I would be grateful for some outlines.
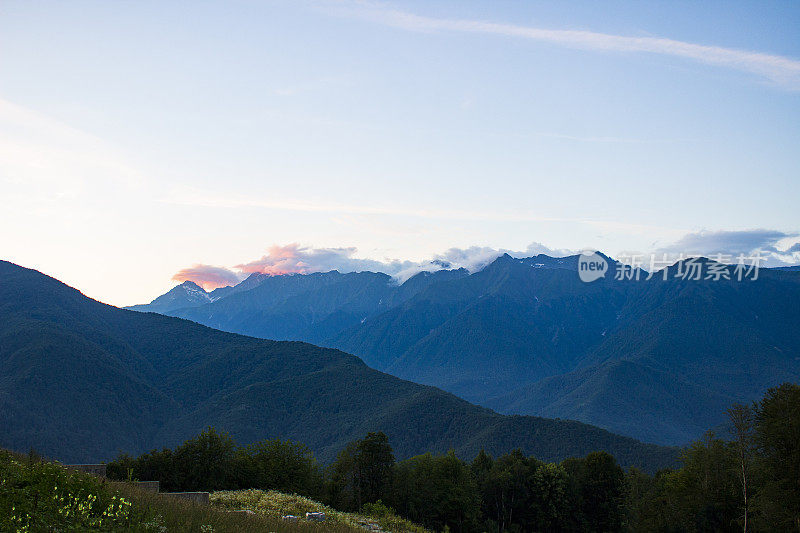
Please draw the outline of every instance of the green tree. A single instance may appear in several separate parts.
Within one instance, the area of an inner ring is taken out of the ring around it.
[[[475,474],[482,500],[482,508],[486,516],[492,523],[492,529],[500,531],[519,529],[525,531],[548,531],[560,529],[567,515],[568,505],[567,494],[567,473],[561,466],[541,462],[532,457],[527,457],[519,450],[515,450],[493,461],[487,454],[478,454],[471,467]]]
[[[494,460],[491,470],[483,480],[481,491],[485,507],[491,519],[496,523],[499,530],[503,531],[520,522],[523,514],[528,508],[529,488],[529,478],[532,473],[531,465],[521,450],[517,449]]]
[[[331,469],[328,493],[329,501],[334,505],[347,510],[358,510],[366,503],[373,503],[379,500],[386,500],[391,491],[394,462],[393,453],[387,437],[381,432],[371,432],[363,439],[349,443],[338,455]]]
[[[484,531],[494,531],[498,530],[498,525],[493,519],[493,510],[488,504],[488,500],[486,496],[486,491],[489,485],[488,482],[494,463],[494,459],[482,448],[470,465],[470,469],[473,479],[475,480],[481,504],[481,516]]]
[[[139,479],[136,476],[136,466],[137,460],[128,454],[122,453],[115,460],[107,464],[107,475],[110,479],[121,480],[129,480]]]
[[[236,457],[237,469],[237,485],[242,488],[258,488],[266,490],[277,490],[282,492],[295,493],[317,498],[321,496],[322,475],[318,464],[309,448],[302,444],[274,439],[253,443],[239,450]]]
[[[681,458],[683,467],[670,475],[666,487],[667,496],[670,502],[673,522],[682,524],[688,531],[735,531],[739,530],[738,519],[741,513],[740,500],[740,486],[737,456],[732,446],[709,432],[703,439],[694,443],[685,450]]]
[[[569,528],[574,530],[605,532],[619,531],[623,528],[625,504],[624,499],[626,490],[624,473],[612,455],[605,452],[594,452],[581,459],[568,459],[561,463],[569,477],[568,496],[572,512],[569,518]]]
[[[560,529],[566,520],[568,511],[568,502],[566,494],[568,480],[566,471],[562,466],[551,463],[539,463],[535,467],[529,480],[529,508],[527,519],[524,524],[526,530],[537,531],[554,531]]]
[[[735,404],[727,411],[734,439],[732,443],[738,464],[742,498],[742,528],[744,533],[748,532],[748,522],[750,505],[749,501],[752,491],[751,474],[754,446],[753,412],[751,408],[742,404]]]
[[[360,508],[364,503],[360,503],[359,483],[356,458],[357,454],[357,441],[353,441],[343,448],[337,455],[336,461],[328,468],[327,477],[327,503],[339,510],[354,511]]]
[[[234,483],[234,465],[236,445],[228,433],[217,432],[213,427],[209,427],[199,435],[176,448],[173,457],[175,468],[179,474],[179,482],[183,491],[210,491],[230,488]]]
[[[429,453],[411,458],[398,464],[395,469],[395,485],[392,499],[393,505],[403,516],[436,530],[441,530],[446,527],[454,531],[470,531],[477,527],[480,511],[480,498],[474,476],[470,468],[451,451],[444,455],[436,456]]]
[[[360,480],[361,501],[358,506],[368,502],[372,503],[387,497],[391,488],[393,469],[395,461],[392,449],[385,434],[381,432],[371,432],[358,443],[356,457]]]
[[[786,383],[778,387],[770,389],[755,409],[756,444],[762,458],[764,473],[766,480],[757,498],[757,505],[771,529],[787,531],[800,531],[800,386]]]
[[[162,491],[179,491],[184,490],[182,483],[183,477],[177,468],[172,450],[166,449],[160,450],[155,450],[141,455],[137,458],[132,460],[128,457],[123,455],[107,467],[107,474],[113,478],[125,480],[129,478],[130,469],[133,470],[131,478],[142,481],[149,481],[158,480]]]

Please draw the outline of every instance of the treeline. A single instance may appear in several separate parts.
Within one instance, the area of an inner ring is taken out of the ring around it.
[[[681,458],[682,468],[670,471],[661,471],[652,477],[634,470],[627,474],[627,512],[629,528],[635,531],[789,531],[800,532],[800,385],[786,384],[769,390],[761,401],[751,406],[735,405],[728,410],[731,438],[722,440],[710,433],[684,450]]]
[[[482,452],[467,463],[451,452],[443,455],[425,454],[398,462],[384,433],[371,433],[342,449],[334,463],[323,468],[304,445],[272,439],[239,448],[230,437],[211,428],[175,449],[156,450],[136,458],[124,455],[108,465],[109,476],[120,479],[160,480],[165,491],[180,491],[261,488],[301,494],[345,511],[391,507],[400,515],[434,530],[483,531],[800,531],[800,386],[787,384],[770,390],[761,401],[751,406],[736,405],[729,410],[732,438],[724,441],[709,434],[683,451],[680,468],[660,471],[653,476],[632,468],[625,473],[612,456],[602,451],[556,463],[544,463],[517,450],[496,458]]]

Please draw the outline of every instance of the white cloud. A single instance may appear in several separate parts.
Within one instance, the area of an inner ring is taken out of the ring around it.
[[[229,268],[198,264],[181,270],[172,277],[176,281],[190,280],[207,288],[212,288],[234,283],[253,273],[259,273],[271,275],[304,274],[337,270],[342,273],[369,271],[389,274],[402,283],[412,276],[424,271],[430,272],[446,269],[464,268],[471,272],[479,271],[504,253],[517,257],[527,257],[542,254],[558,257],[578,253],[570,250],[552,249],[534,241],[523,251],[474,246],[467,248],[452,248],[425,261],[416,261],[389,259],[381,260],[357,257],[357,249],[353,247],[327,248],[315,248],[294,243],[286,245],[272,245],[261,258]]]
[[[789,233],[776,230],[760,229],[740,230],[702,231],[686,234],[671,245],[657,249],[657,253],[693,255],[702,255],[713,258],[719,254],[735,258],[741,254],[749,257],[759,251],[765,259],[763,266],[770,267],[781,266],[800,262],[800,233]]]
[[[274,245],[269,248],[267,254],[256,260],[235,266],[237,270],[246,274],[255,273],[260,273],[272,275],[291,274],[303,274],[336,270],[343,272],[350,272],[371,271],[392,273],[408,265],[410,262],[388,261],[383,262],[371,259],[354,257],[358,250],[354,247],[328,248],[314,248],[293,243],[286,245]]]
[[[208,291],[216,288],[234,285],[241,281],[244,276],[232,271],[228,268],[202,264],[196,264],[191,267],[182,269],[173,276],[171,280],[182,282],[187,281],[191,281],[201,286]]]
[[[553,257],[560,257],[577,254],[578,251],[563,249],[552,249],[540,243],[532,242],[525,250],[517,251],[508,249],[474,246],[466,248],[451,248],[443,253],[435,255],[431,260],[415,263],[393,274],[400,283],[422,271],[432,272],[443,269],[458,269],[463,268],[471,272],[476,272],[481,270],[492,262],[498,257],[506,253],[513,257],[521,258],[544,254]]]

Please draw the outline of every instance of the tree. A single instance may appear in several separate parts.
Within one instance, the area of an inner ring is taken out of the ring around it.
[[[527,530],[540,531],[554,531],[560,529],[566,518],[568,510],[568,501],[566,497],[567,473],[562,466],[551,463],[538,463],[535,467],[529,480],[529,510],[525,525]]]
[[[179,481],[184,491],[197,491],[202,490],[209,491],[227,489],[233,484],[234,463],[236,448],[236,444],[228,433],[217,432],[213,427],[209,427],[195,438],[188,440],[177,448],[173,455],[175,467],[180,476]]]
[[[255,488],[300,494],[312,497],[320,497],[322,478],[319,467],[312,453],[306,445],[275,439],[253,443],[239,450],[237,457],[238,486],[242,488]]]
[[[764,518],[773,529],[800,531],[800,385],[785,383],[768,391],[762,400],[755,408],[755,431],[756,443],[762,458],[766,476],[769,482],[765,483],[758,498],[758,503]]]
[[[367,502],[373,503],[381,499],[385,499],[391,489],[392,474],[395,461],[392,449],[385,434],[381,432],[371,432],[358,443],[356,457],[360,480],[361,501],[358,507]]]
[[[328,476],[327,501],[333,507],[341,510],[354,511],[364,504],[360,502],[360,490],[356,456],[357,456],[357,441],[353,441],[338,453],[336,461],[329,467]]]
[[[486,492],[488,487],[488,482],[494,463],[494,459],[482,448],[470,465],[470,469],[472,476],[475,481],[481,504],[480,509],[484,523],[483,527],[484,531],[493,531],[498,529],[498,525],[493,518],[493,510],[488,504],[488,500]]]
[[[350,510],[358,510],[366,503],[373,503],[379,500],[386,500],[391,490],[394,462],[392,449],[385,434],[381,432],[371,433],[363,439],[349,443],[337,456],[337,459],[331,467],[331,479],[328,492],[331,503],[340,508]]]
[[[395,470],[395,483],[392,501],[394,506],[401,515],[435,530],[449,529],[455,531],[471,531],[476,527],[480,513],[480,498],[477,485],[471,469],[451,451],[444,455],[436,456],[429,453],[411,458],[398,464]]]
[[[473,475],[480,485],[482,484],[484,479],[487,477],[492,468],[494,461],[492,457],[482,448],[473,460],[470,466]]]
[[[750,407],[736,403],[727,412],[732,428],[734,439],[733,444],[739,463],[743,508],[743,520],[742,524],[743,532],[747,533],[748,527],[749,501],[748,486],[754,441],[753,424],[753,412]]]
[[[128,479],[130,468],[134,469],[130,478],[140,480],[158,480],[162,491],[179,491],[184,490],[183,483],[184,476],[177,469],[172,450],[166,449],[156,450],[146,453],[131,461],[123,455],[115,462],[115,467],[111,471],[107,470],[107,474],[123,480]],[[116,466],[118,460],[120,466]]]
[[[605,452],[594,452],[581,459],[567,459],[561,463],[569,478],[568,495],[573,514],[570,518],[572,528],[584,531],[608,532],[621,530],[623,525],[625,488],[624,472],[611,455]]]
[[[737,457],[732,446],[708,432],[703,439],[690,445],[681,456],[682,468],[671,474],[667,481],[666,496],[670,502],[671,521],[679,523],[687,530],[710,531],[738,531],[737,521],[740,514],[740,483]]]
[[[135,479],[139,480],[136,476],[136,469],[137,459],[136,459],[125,453],[120,453],[116,459],[107,465],[107,475],[109,479],[133,481]]]
[[[492,519],[497,523],[499,530],[503,531],[520,521],[522,515],[528,507],[529,486],[528,479],[531,474],[531,466],[521,450],[517,449],[500,457],[495,461],[481,489]]]
[[[567,482],[567,472],[559,465],[543,463],[532,457],[527,457],[518,449],[500,457],[495,461],[485,454],[479,454],[470,467],[476,478],[482,499],[482,507],[486,516],[494,523],[492,528],[500,531],[518,529],[525,531],[547,531],[561,529],[567,513],[568,500],[566,496]]]
[[[672,474],[672,470],[662,470],[651,476],[635,468],[630,468],[626,474],[626,508],[625,512],[626,530],[634,532],[643,531],[667,531],[679,529],[671,509],[671,503],[667,499],[666,482]]]

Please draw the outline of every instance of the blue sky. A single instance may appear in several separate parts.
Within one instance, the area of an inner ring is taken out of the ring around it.
[[[472,247],[483,258],[488,250],[573,250],[596,248],[611,254],[664,249],[708,235],[715,249],[686,252],[724,251],[726,240],[789,251],[800,233],[800,4],[793,2],[120,2],[5,2],[0,3],[0,244],[3,258],[50,273],[101,300],[120,305],[148,300],[173,285],[172,274],[195,264],[221,266],[240,274],[236,267],[291,250],[305,262],[338,253],[340,269],[352,261],[424,261],[433,257],[455,257]],[[800,257],[787,252],[780,257],[796,264]]]

